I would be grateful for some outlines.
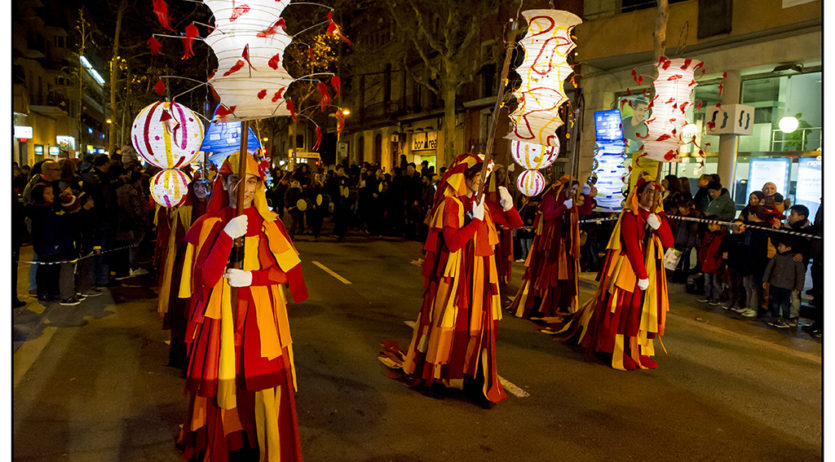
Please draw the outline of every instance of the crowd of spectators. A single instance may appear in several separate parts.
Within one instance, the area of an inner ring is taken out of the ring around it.
[[[137,162],[123,166],[119,155],[109,156],[101,154],[78,159],[62,157],[40,161],[29,169],[13,165],[13,217],[13,306],[23,306],[17,294],[17,270],[20,246],[29,240],[33,248],[33,260],[40,263],[30,265],[28,290],[43,303],[57,302],[65,306],[78,305],[87,298],[101,295],[106,287],[120,284],[120,280],[149,273],[140,264],[141,251],[150,247],[149,238],[154,206],[149,194],[149,178],[155,171],[145,169]]]
[[[273,185],[267,193],[271,205],[282,217],[291,236],[310,232],[317,241],[320,236],[324,217],[332,215],[334,224],[334,236],[339,240],[344,239],[349,228],[356,228],[373,237],[396,237],[419,241],[425,238],[426,228],[423,222],[435,194],[435,185],[444,169],[436,173],[434,168],[424,161],[419,167],[402,156],[400,163],[391,173],[385,173],[380,167],[367,163],[360,165],[339,164],[328,169],[303,163],[292,171],[277,169],[272,171]]]
[[[670,282],[687,284],[689,290],[704,294],[700,302],[735,311],[747,318],[761,317],[777,328],[796,327],[808,268],[811,262],[813,303],[821,311],[822,240],[768,231],[764,228],[780,228],[810,235],[822,235],[822,206],[812,221],[806,206],[789,204],[771,182],[751,194],[740,212],[718,175],[701,175],[693,192],[689,179],[669,175],[663,179],[662,205],[671,220],[676,260],[670,268]],[[147,273],[141,262],[142,248],[151,241],[154,204],[149,197],[148,180],[155,171],[145,170],[137,163],[123,166],[118,156],[100,155],[83,159],[44,160],[29,169],[13,166],[13,261],[16,269],[20,246],[29,234],[37,261],[48,263],[78,260],[76,264],[33,265],[29,285],[41,301],[75,305],[125,278]],[[444,171],[427,164],[409,163],[403,155],[390,174],[374,164],[340,164],[329,167],[300,163],[292,171],[279,168],[272,170],[273,182],[266,194],[271,206],[283,219],[291,236],[310,233],[315,241],[321,239],[326,218],[334,225],[326,228],[338,242],[346,238],[349,228],[374,238],[390,237],[421,241],[427,236],[425,219],[433,201],[437,183]],[[584,271],[595,271],[608,236],[606,225],[582,225],[582,266]],[[517,196],[517,206],[525,224],[514,236],[515,260],[524,262],[532,242],[537,200]],[[117,256],[100,254],[103,249],[130,248]],[[819,317],[808,332],[818,337],[822,332]],[[709,224],[687,218],[718,220],[722,224]],[[15,293],[13,304],[21,304]]]
[[[677,263],[671,273],[672,282],[687,283],[691,290],[704,295],[697,301],[734,311],[747,318],[761,317],[771,326],[783,329],[797,327],[806,279],[806,272],[811,259],[813,286],[810,291],[815,309],[815,323],[806,330],[816,338],[822,335],[821,311],[822,307],[822,292],[819,272],[822,267],[822,241],[811,236],[822,236],[822,206],[812,221],[807,207],[799,204],[793,205],[778,192],[774,183],[766,182],[760,191],[752,191],[746,204],[738,214],[735,203],[717,175],[701,175],[697,184],[697,191],[691,196],[688,179],[669,175],[663,181],[665,188],[663,206],[670,218],[675,240]],[[697,222],[684,217],[716,220],[721,223]],[[796,234],[769,232],[769,228],[790,231]],[[691,252],[696,252],[696,264],[692,265]]]

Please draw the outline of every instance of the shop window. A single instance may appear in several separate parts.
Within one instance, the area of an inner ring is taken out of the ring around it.
[[[822,102],[821,72],[751,79],[743,81],[742,90],[742,104],[755,106],[755,123],[753,135],[740,137],[739,152],[785,152],[789,151],[804,152],[813,151],[821,147]],[[789,132],[781,130],[780,121],[786,117],[797,119],[797,128]]]

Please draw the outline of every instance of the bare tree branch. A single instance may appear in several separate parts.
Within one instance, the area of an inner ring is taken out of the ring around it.
[[[412,71],[412,66],[409,66],[405,54],[402,59],[402,63],[404,68],[406,72],[414,81],[433,92],[436,96],[441,97],[440,89],[436,85],[432,85],[430,81],[424,78],[420,77]]]

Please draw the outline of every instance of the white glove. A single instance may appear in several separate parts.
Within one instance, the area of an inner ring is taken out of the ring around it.
[[[246,215],[240,215],[231,219],[224,228],[224,232],[228,235],[233,239],[236,239],[245,235],[247,230],[247,225],[248,221]]]
[[[479,220],[483,220],[484,216],[484,196],[482,196],[481,200],[474,201],[472,211],[473,219]]]
[[[504,186],[500,186],[498,189],[500,197],[500,204],[503,210],[503,211],[507,211],[513,207],[513,199],[507,188]]]
[[[227,278],[230,286],[235,287],[246,287],[251,286],[253,277],[252,272],[233,268],[229,268],[224,274],[223,277]]]
[[[570,198],[566,200],[565,199],[564,204],[567,210],[570,210],[573,206],[573,199]]]
[[[661,225],[661,222],[657,215],[653,213],[654,214],[650,214],[647,218],[647,222],[652,229],[655,230],[659,229]]]
[[[589,195],[591,192],[591,188],[589,184],[588,183],[584,183],[582,186],[581,190],[584,195]]]
[[[639,279],[638,282],[638,287],[641,291],[645,291],[648,287],[649,285],[649,281],[648,277],[643,279]]]

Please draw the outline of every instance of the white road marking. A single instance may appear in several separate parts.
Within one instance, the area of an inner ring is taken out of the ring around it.
[[[312,263],[320,268],[344,284],[347,285],[353,284],[351,282],[325,266],[317,261],[312,261]]]

